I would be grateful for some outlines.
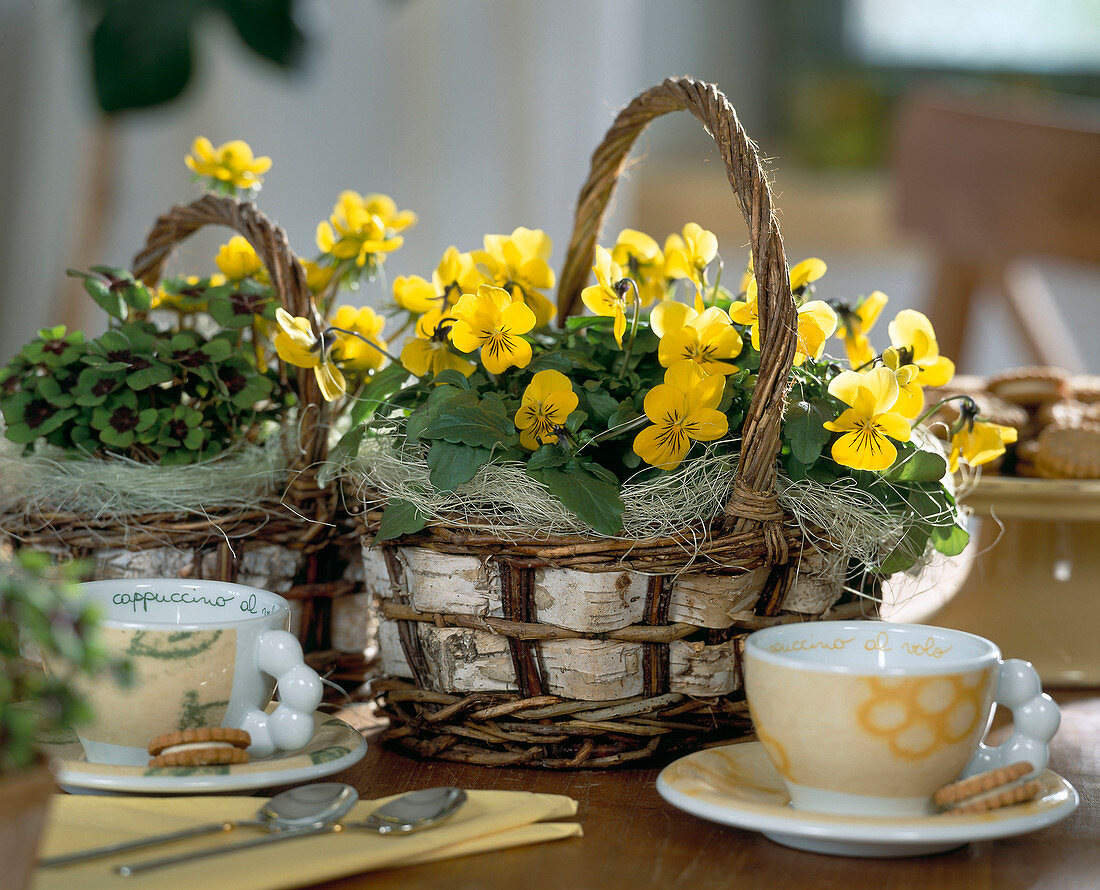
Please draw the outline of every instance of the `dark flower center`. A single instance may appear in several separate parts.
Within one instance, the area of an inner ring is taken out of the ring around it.
[[[131,408],[123,406],[117,409],[113,412],[110,420],[111,427],[118,432],[123,433],[135,429],[139,420],[139,416],[138,412]]]

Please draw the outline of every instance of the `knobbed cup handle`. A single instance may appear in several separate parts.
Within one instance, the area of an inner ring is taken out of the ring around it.
[[[964,771],[963,777],[1024,761],[1030,762],[1034,770],[1026,778],[1033,778],[1045,769],[1049,758],[1048,744],[1055,734],[1060,724],[1060,709],[1050,696],[1042,692],[1040,677],[1029,662],[1018,659],[1009,659],[1000,663],[995,702],[1010,709],[1013,715],[1013,733],[1007,741],[995,747],[982,744]]]
[[[796,310],[790,289],[789,272],[766,174],[756,148],[743,129],[731,104],[716,86],[685,78],[671,78],[638,96],[622,110],[592,156],[589,176],[579,195],[573,230],[559,285],[559,324],[578,307],[582,290],[588,278],[605,211],[632,145],[651,120],[670,112],[686,109],[702,122],[719,149],[730,185],[749,229],[751,251],[758,288],[761,359],[757,383],[742,428],[742,448],[732,496],[724,511],[733,531],[745,530],[752,522],[763,522],[764,538],[772,563],[786,563],[786,547],[778,526],[784,516],[775,499],[776,461],[780,448],[780,429],[789,377],[795,353]]]
[[[311,739],[314,731],[313,713],[321,702],[323,689],[319,675],[304,663],[301,645],[293,635],[284,630],[270,630],[263,633],[258,640],[257,663],[261,669],[277,681],[280,702],[273,713],[269,714],[259,709],[252,709],[246,714],[239,728],[249,731],[252,741],[248,751],[254,757],[266,757],[276,750],[294,750],[304,747]]]

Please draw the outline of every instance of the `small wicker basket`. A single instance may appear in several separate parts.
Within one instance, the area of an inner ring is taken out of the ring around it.
[[[0,516],[0,529],[13,545],[45,550],[63,559],[88,558],[94,563],[97,580],[150,574],[151,564],[159,575],[238,581],[272,589],[297,605],[299,635],[307,651],[324,651],[333,648],[334,612],[344,611],[337,599],[360,593],[361,586],[346,557],[350,528],[339,509],[337,491],[318,485],[314,469],[326,455],[326,406],[311,370],[296,368],[299,405],[297,428],[287,431],[287,453],[292,455],[286,485],[245,508],[204,505],[202,511],[114,517],[29,509]],[[292,315],[313,317],[304,270],[290,249],[284,232],[251,203],[209,195],[190,204],[177,206],[159,218],[134,262],[135,277],[154,287],[177,244],[207,225],[227,226],[247,238],[264,264],[277,297]]]
[[[864,599],[839,603],[845,578],[823,579],[817,575],[829,538],[823,531],[812,547],[778,503],[775,490],[784,402],[795,351],[795,309],[784,250],[764,169],[733,108],[715,86],[675,77],[641,94],[621,112],[592,157],[591,171],[580,195],[559,291],[560,321],[576,308],[587,279],[605,210],[632,144],[652,119],[677,110],[689,110],[713,136],[748,228],[759,295],[761,354],[759,376],[742,431],[742,451],[731,498],[709,529],[691,529],[667,539],[635,541],[573,537],[507,541],[463,522],[435,525],[377,550],[369,547],[380,513],[361,515],[367,585],[378,595],[383,666],[391,677],[376,683],[377,700],[392,722],[386,738],[424,756],[489,765],[518,764],[546,768],[604,767],[746,735],[751,729],[740,685],[740,642],[747,632],[779,622],[848,617],[875,611]]]

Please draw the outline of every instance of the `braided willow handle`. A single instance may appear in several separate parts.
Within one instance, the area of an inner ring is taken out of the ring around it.
[[[703,123],[720,151],[731,186],[749,228],[753,263],[758,286],[761,357],[758,381],[744,422],[741,456],[732,496],[726,507],[727,521],[739,530],[752,520],[765,522],[765,539],[776,544],[776,557],[785,557],[775,524],[783,515],[775,500],[776,459],[780,448],[780,426],[795,348],[796,311],[790,289],[789,273],[767,178],[755,146],[746,135],[732,106],[716,86],[686,78],[671,78],[638,96],[622,110],[592,156],[590,174],[579,195],[574,227],[559,285],[559,323],[576,309],[593,261],[596,242],[612,192],[632,145],[651,120],[669,112],[688,110]]]
[[[219,225],[234,229],[251,244],[266,268],[275,292],[284,307],[291,315],[309,318],[315,329],[317,324],[303,267],[289,247],[285,232],[250,202],[241,202],[233,198],[208,195],[187,205],[178,205],[157,219],[144,248],[133,259],[133,271],[136,278],[154,288],[161,277],[167,261],[177,245],[204,226]],[[324,457],[326,438],[322,417],[325,405],[312,370],[301,368],[296,370],[300,406],[299,419],[299,452],[294,462],[297,467],[310,466]]]

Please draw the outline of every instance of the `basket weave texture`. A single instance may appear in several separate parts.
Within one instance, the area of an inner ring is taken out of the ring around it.
[[[723,512],[707,529],[685,529],[683,535],[644,541],[570,537],[508,540],[465,523],[438,524],[364,554],[368,564],[380,554],[387,570],[378,582],[384,663],[395,677],[376,683],[377,700],[392,722],[387,738],[420,755],[488,765],[515,764],[546,768],[603,767],[745,735],[752,730],[740,686],[740,641],[748,632],[774,623],[866,614],[871,608],[862,600],[835,605],[835,597],[799,612],[787,607],[788,596],[799,582],[799,568],[817,555],[775,497],[780,430],[795,348],[796,312],[783,245],[763,164],[729,102],[715,86],[687,78],[671,78],[635,98],[620,113],[592,157],[590,174],[579,195],[572,236],[559,284],[559,322],[579,307],[605,211],[634,141],[653,118],[684,109],[701,121],[715,142],[749,232],[758,292],[761,345],[759,376],[743,425],[740,459],[731,495]],[[539,618],[547,600],[540,579],[563,569],[595,574],[620,573],[624,584],[644,575],[645,593],[640,620],[611,630],[561,626]],[[408,560],[423,549],[441,554],[473,557],[499,577],[499,605],[466,610],[426,607]],[[619,647],[628,671],[640,654],[641,693],[617,699],[582,699],[554,693],[562,645]],[[456,627],[472,632],[452,645],[443,661],[478,657],[478,644],[506,639],[514,678],[506,690],[471,690],[440,669],[439,640]],[[727,654],[733,677],[729,692],[706,696],[673,689],[672,647],[680,654]],[[721,620],[700,624],[670,619],[670,605],[682,598],[683,582],[701,576],[728,581],[728,606]],[[381,515],[375,510],[359,517],[367,547]],[[746,601],[740,582],[753,572],[760,582]],[[813,546],[829,550],[828,536],[823,531]]]
[[[113,551],[139,552],[161,547],[185,556],[172,562],[179,576],[251,583],[241,572],[248,553],[263,547],[283,551],[293,574],[273,587],[300,606],[299,633],[307,650],[327,650],[331,641],[332,599],[356,591],[360,585],[341,577],[340,543],[350,530],[340,511],[337,491],[318,485],[314,469],[326,455],[326,405],[310,369],[295,369],[299,400],[297,427],[284,435],[289,471],[285,485],[246,507],[203,505],[202,511],[130,515],[124,518],[32,509],[0,516],[0,529],[12,544],[50,551],[60,558],[91,558],[97,566],[96,578],[118,577],[102,557]],[[204,226],[226,226],[246,238],[264,263],[277,299],[292,315],[314,318],[303,267],[289,247],[285,232],[250,203],[208,194],[190,204],[176,206],[158,219],[133,263],[134,277],[155,288],[177,245]],[[268,549],[255,561],[267,562]]]

